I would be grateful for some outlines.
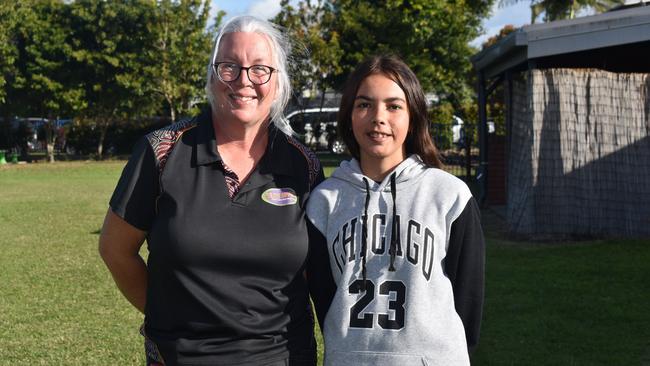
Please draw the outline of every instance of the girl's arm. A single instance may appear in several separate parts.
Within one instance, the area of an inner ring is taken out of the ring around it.
[[[456,310],[463,322],[469,353],[473,352],[478,344],[484,297],[485,244],[480,221],[480,211],[474,198],[470,198],[460,216],[452,223],[448,250],[445,262],[445,269],[453,287],[454,297]]]
[[[315,307],[318,320],[322,331],[326,314],[336,291],[336,285],[333,278],[329,261],[326,238],[309,220],[306,220],[309,234],[309,256],[307,266],[307,276],[310,294]]]

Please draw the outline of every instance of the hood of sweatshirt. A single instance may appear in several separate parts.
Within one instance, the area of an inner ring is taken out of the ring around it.
[[[409,185],[415,183],[417,179],[426,169],[426,167],[418,155],[413,154],[403,161],[380,182],[376,182],[370,179],[363,174],[359,163],[356,159],[342,162],[339,168],[333,173],[332,178],[346,182],[351,185],[360,189],[365,193],[365,203],[363,212],[362,241],[362,273],[365,285],[366,273],[366,254],[368,232],[367,227],[368,208],[371,192],[389,192],[392,198],[392,217],[395,218],[397,210],[397,193]],[[399,239],[397,233],[397,220],[392,220],[390,247],[389,251],[390,257],[390,262],[389,271],[395,271],[394,262]]]
[[[384,178],[382,182],[376,182],[364,175],[361,170],[359,163],[355,158],[348,161],[343,161],[337,169],[333,173],[331,177],[332,178],[346,182],[363,190],[366,190],[364,179],[368,181],[370,190],[375,191],[390,191],[390,183],[393,176],[398,190],[411,184],[415,183],[415,179],[426,170],[426,167],[418,155],[413,154],[403,161],[389,174]]]

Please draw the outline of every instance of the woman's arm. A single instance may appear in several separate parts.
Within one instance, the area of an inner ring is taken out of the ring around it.
[[[139,310],[144,313],[146,298],[147,276],[147,268],[143,258],[138,254],[147,233],[136,228],[117,215],[109,208],[105,218],[99,240],[99,253],[112,275],[119,289],[128,301]]]

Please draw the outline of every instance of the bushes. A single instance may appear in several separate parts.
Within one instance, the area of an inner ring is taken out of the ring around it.
[[[169,119],[161,117],[150,117],[131,121],[118,121],[109,126],[104,143],[103,152],[103,156],[122,155],[129,155],[132,151],[133,147],[139,138],[154,130],[165,126],[169,124]],[[100,136],[100,131],[98,126],[94,122],[86,120],[77,120],[66,126],[66,150],[71,153],[78,155],[96,157]]]
[[[452,105],[444,102],[435,106],[429,110],[429,120],[431,121],[430,132],[437,148],[441,150],[446,150],[453,147],[453,138],[452,127],[454,111]]]
[[[58,129],[56,133],[55,149],[58,153],[80,157],[96,158],[100,135],[100,130],[95,122],[82,119],[75,120]],[[169,124],[169,119],[160,117],[150,117],[131,121],[119,121],[112,124],[108,129],[104,144],[104,156],[119,155],[129,155],[134,145],[139,138],[149,132]],[[8,122],[0,118],[0,150],[19,150],[21,155],[21,160],[30,160],[27,154],[41,151],[45,146],[45,135],[42,126],[38,127],[24,119]]]

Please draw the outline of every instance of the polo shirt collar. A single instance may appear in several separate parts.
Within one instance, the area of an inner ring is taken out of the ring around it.
[[[217,148],[215,134],[213,124],[212,126],[211,112],[210,108],[205,108],[197,117],[197,124],[195,138],[196,164],[199,165],[208,165],[223,160],[218,153]]]
[[[268,144],[264,155],[258,165],[259,174],[279,174],[291,176],[297,174],[293,166],[289,143],[285,134],[272,124],[270,124],[268,134]],[[197,165],[207,165],[222,161],[222,159],[218,153],[214,128],[212,121],[210,108],[207,108],[197,116],[197,122],[195,143],[196,159]]]

